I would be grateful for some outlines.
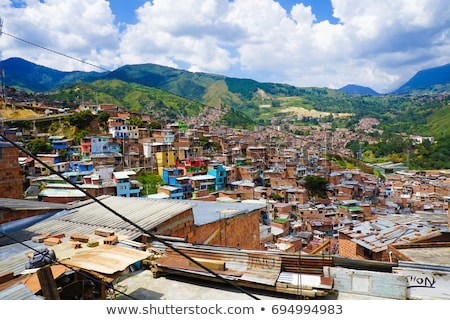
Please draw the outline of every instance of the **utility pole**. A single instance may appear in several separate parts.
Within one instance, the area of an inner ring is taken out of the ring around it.
[[[361,162],[362,158],[362,145],[360,141],[359,143],[359,159]]]
[[[2,95],[2,105],[4,105],[4,109],[6,110],[6,93],[4,81],[4,70],[2,67],[1,72],[1,77]],[[3,20],[0,16],[0,38],[2,34],[3,23]],[[0,114],[0,130],[4,129],[3,128],[3,117],[1,113]]]
[[[408,148],[407,153],[407,160],[406,167],[407,165],[407,170],[409,170],[410,162],[410,151]]]
[[[4,110],[6,111],[7,102],[6,99],[6,93],[4,77],[4,70],[2,67],[1,72],[1,77],[2,95],[2,100],[1,104]],[[0,127],[3,128],[3,116],[1,112],[0,115]],[[2,23],[0,19],[0,36],[1,34],[1,23]]]

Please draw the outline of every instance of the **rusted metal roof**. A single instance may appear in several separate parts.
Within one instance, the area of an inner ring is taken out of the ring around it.
[[[332,257],[320,257],[312,255],[302,255],[301,259],[298,254],[285,254],[278,252],[273,252],[253,250],[242,250],[234,248],[219,247],[181,243],[173,243],[173,249],[165,247],[156,241],[153,245],[163,253],[162,257],[156,260],[157,266],[166,272],[201,275],[213,277],[208,271],[190,263],[187,259],[174,250],[175,249],[197,261],[216,261],[221,266],[218,262],[224,262],[225,269],[219,270],[210,269],[219,275],[243,285],[252,286],[262,285],[266,289],[283,292],[295,293],[295,289],[302,288],[310,290],[310,294],[317,295],[333,288],[333,280],[323,276],[323,267],[332,265]],[[291,280],[301,274],[305,283],[299,286]]]
[[[238,250],[216,250],[205,247],[201,249],[185,247],[177,249],[197,261],[215,261],[224,263],[224,270],[215,270],[209,269],[219,274],[224,275],[236,280],[238,279],[251,282],[271,285],[275,285],[281,268],[281,259],[272,255],[267,254],[267,252],[257,253],[248,253]],[[189,260],[172,249],[166,248],[164,257],[157,259],[158,266],[167,268],[182,269],[188,271],[209,273],[207,271],[189,261]]]

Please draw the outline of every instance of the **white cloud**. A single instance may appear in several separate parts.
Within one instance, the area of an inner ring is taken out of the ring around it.
[[[229,32],[233,32],[232,28],[227,28],[226,23],[221,21],[222,9],[227,9],[227,1],[217,1],[211,0],[199,2],[194,0],[162,1],[156,0],[152,3],[148,2],[137,11],[139,20],[137,24],[128,26],[122,37],[121,46],[121,56],[124,61],[135,63],[143,63],[150,62],[177,67],[179,62],[189,65],[191,69],[211,71],[224,71],[229,68],[233,60],[229,53],[223,46],[226,42],[221,43],[221,34],[225,35]]]
[[[11,8],[10,1],[0,0],[0,12],[5,20],[4,31],[26,40],[109,69],[126,64],[153,63],[191,70],[218,73],[263,81],[281,82],[301,86],[339,87],[352,83],[368,86],[382,93],[395,89],[421,69],[450,63],[450,8],[445,0],[332,0],[333,14],[340,24],[315,20],[314,8],[298,3],[289,13],[274,0],[158,0],[148,1],[136,10],[138,23],[124,27],[121,34],[114,24],[114,16],[106,0],[68,0],[24,1],[22,8]],[[62,70],[93,69],[88,66],[3,35],[0,39],[1,59],[16,56]]]
[[[115,59],[115,52],[117,47],[118,29],[113,23],[113,16],[107,1],[101,0],[46,0],[44,4],[42,1],[26,1],[27,5],[21,8],[10,8],[8,4],[1,4],[0,10],[4,15],[4,31],[28,42],[12,41],[6,35],[2,35],[0,46],[2,53],[2,59],[7,57],[18,56],[33,62],[62,70],[83,70],[92,69],[92,67],[75,60],[79,59],[104,66],[110,65]],[[42,48],[46,48],[65,55],[58,55]],[[7,38],[7,45],[2,43]],[[73,57],[77,59],[68,59],[67,56]]]

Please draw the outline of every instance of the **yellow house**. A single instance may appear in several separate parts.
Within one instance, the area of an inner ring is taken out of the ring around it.
[[[178,156],[178,152],[175,150],[166,150],[168,151],[164,151],[158,152],[156,154],[156,158],[158,170],[158,173],[161,177],[162,175],[163,168],[168,167],[175,167],[176,165],[176,161]]]

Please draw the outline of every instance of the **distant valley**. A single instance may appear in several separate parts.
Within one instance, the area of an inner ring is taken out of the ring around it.
[[[223,123],[227,125],[248,128],[256,125],[291,123],[307,125],[317,124],[317,121],[332,121],[336,127],[340,126],[350,128],[362,117],[374,117],[381,122],[382,129],[390,131],[400,130],[413,134],[440,135],[444,132],[450,132],[450,112],[442,103],[450,92],[450,65],[420,71],[392,94],[379,94],[370,88],[351,84],[339,89],[308,87],[296,87],[288,84],[270,83],[263,83],[250,79],[232,78],[220,75],[203,73],[195,73],[153,64],[126,65],[110,72],[63,72],[35,64],[20,58],[11,58],[1,62],[0,66],[5,72],[4,82],[6,86],[25,93],[31,98],[59,105],[65,108],[76,108],[79,104],[112,103],[123,106],[127,109],[162,118],[166,121],[175,121],[200,114],[207,108],[223,108],[234,109],[233,113],[225,113],[222,118]]]

